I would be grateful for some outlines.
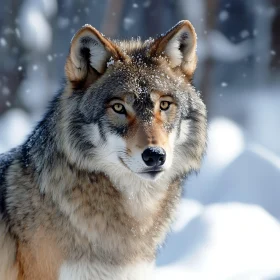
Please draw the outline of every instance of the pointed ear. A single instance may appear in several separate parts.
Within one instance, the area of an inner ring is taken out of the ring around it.
[[[116,45],[108,39],[107,39],[98,31],[90,25],[85,25],[75,34],[71,42],[70,52],[66,62],[65,69],[66,76],[71,83],[72,83],[74,87],[87,87],[93,82],[101,75],[104,73],[107,67],[107,63],[112,56],[114,60],[121,59],[122,55]]]
[[[175,68],[180,67],[183,72],[188,78],[192,78],[194,72],[196,68],[197,60],[196,52],[197,42],[197,38],[194,27],[192,25],[188,20],[182,20],[164,35],[160,36],[151,46],[151,56],[166,56],[170,64],[171,68]]]

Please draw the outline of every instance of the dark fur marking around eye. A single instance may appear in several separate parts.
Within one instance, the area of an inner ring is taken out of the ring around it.
[[[105,142],[106,140],[106,138],[103,126],[102,125],[101,119],[99,119],[97,123],[101,139]]]
[[[199,118],[200,113],[198,111],[192,110],[193,111],[189,111],[187,115],[186,115],[181,119],[186,120],[191,120],[195,122],[199,122],[200,121]]]
[[[128,132],[128,127],[127,125],[123,125],[121,126],[115,126],[111,128],[111,132],[122,137],[124,137]]]

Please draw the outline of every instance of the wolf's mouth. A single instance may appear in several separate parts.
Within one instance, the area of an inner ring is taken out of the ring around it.
[[[162,168],[154,168],[152,169],[146,169],[141,172],[138,172],[137,174],[142,177],[147,179],[154,180],[165,170]]]
[[[141,177],[146,179],[153,180],[157,178],[164,170],[163,168],[158,168],[158,167],[156,168],[152,168],[144,169],[144,170],[140,172],[136,172],[134,173]],[[119,159],[124,166],[128,169],[133,172],[126,164],[122,158],[120,156]]]
[[[142,171],[138,173],[159,173],[163,171],[163,168],[152,168],[148,169],[145,169]]]
[[[156,180],[160,175],[161,173],[162,175],[163,170],[159,170],[161,171],[156,171],[140,172],[136,173],[138,176],[148,180]]]
[[[164,171],[162,170],[158,171],[155,171],[141,172],[138,173],[139,175],[145,178],[154,179],[156,179],[158,176],[159,175]]]

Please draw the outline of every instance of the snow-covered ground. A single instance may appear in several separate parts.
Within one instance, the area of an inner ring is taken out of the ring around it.
[[[171,279],[174,270],[176,270],[176,280],[183,279],[269,279],[280,273],[280,266],[279,262],[280,258],[280,227],[279,222],[259,206],[234,202],[213,204],[204,207],[196,201],[190,200],[183,200],[179,217],[172,236],[170,236],[167,242],[167,246],[158,260],[159,265],[158,274],[158,279]],[[193,213],[192,217],[184,214],[189,212]]]

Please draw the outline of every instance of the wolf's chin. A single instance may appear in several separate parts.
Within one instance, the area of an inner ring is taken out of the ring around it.
[[[163,171],[150,171],[152,172],[148,172],[134,173],[137,175],[142,179],[148,180],[151,181],[156,181],[163,173]]]

